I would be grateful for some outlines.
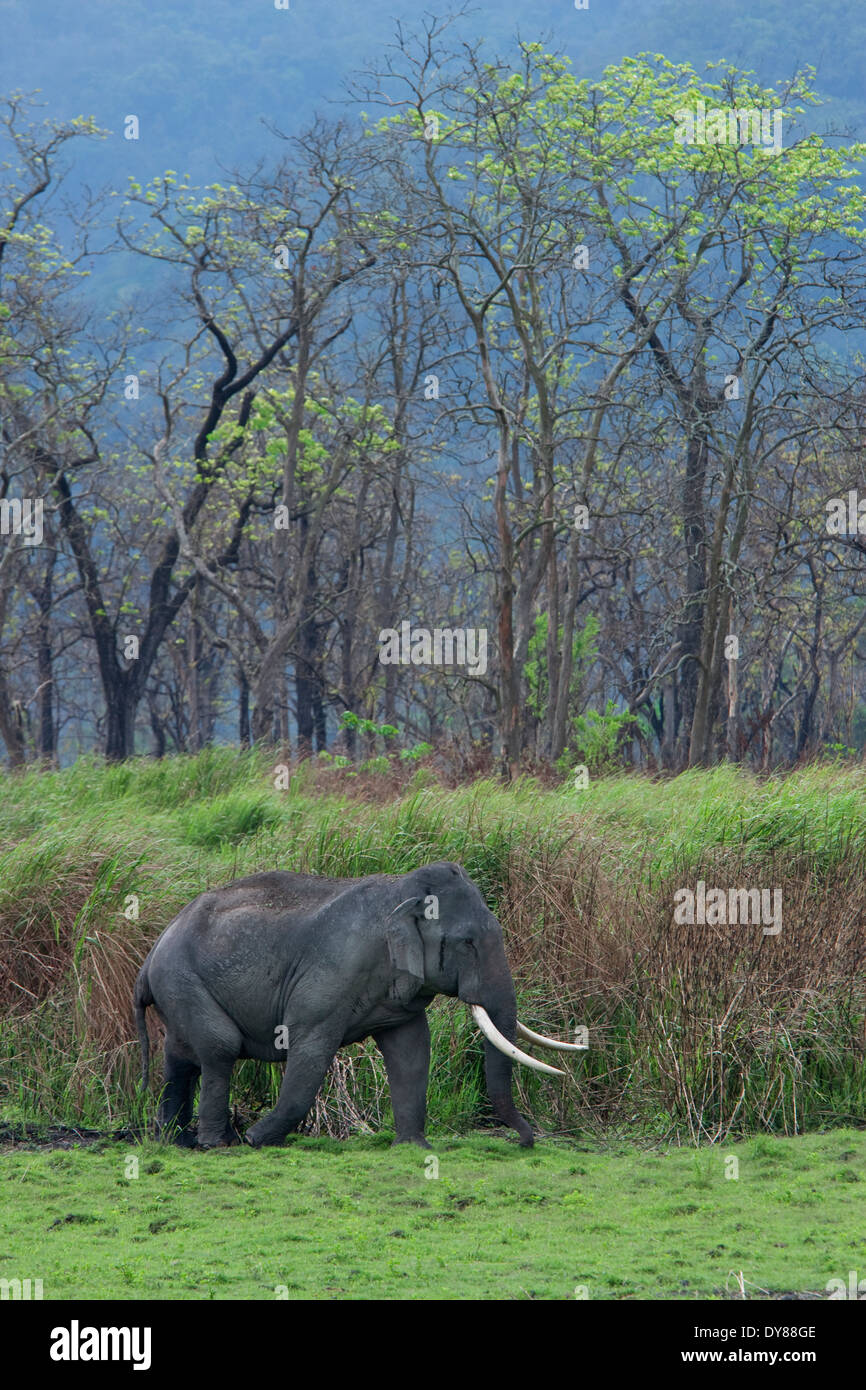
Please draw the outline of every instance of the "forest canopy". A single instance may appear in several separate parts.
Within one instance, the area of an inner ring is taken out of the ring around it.
[[[864,199],[858,179],[866,146],[815,127],[821,100],[810,68],[766,85],[731,60],[700,67],[656,52],[623,58],[591,76],[541,41],[465,43],[450,21],[427,19],[350,77],[342,107],[255,138],[256,153],[227,171],[214,148],[207,181],[170,167],[91,190],[80,181],[81,151],[128,148],[148,133],[146,108],[109,133],[89,114],[59,117],[14,92],[2,107],[5,166],[0,214],[0,730],[8,763],[199,749],[214,740],[275,742],[302,755],[432,749],[503,765],[596,769],[634,761],[670,770],[734,758],[762,768],[863,745],[866,501],[863,456]]]

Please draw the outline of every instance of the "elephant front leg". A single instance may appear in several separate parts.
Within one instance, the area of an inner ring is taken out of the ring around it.
[[[384,1059],[388,1078],[396,1131],[395,1143],[414,1143],[425,1148],[430,1147],[425,1138],[426,1106],[430,1056],[430,1036],[426,1014],[422,1012],[405,1023],[373,1034],[374,1039]]]
[[[290,1035],[290,1047],[278,1101],[275,1108],[246,1131],[245,1140],[255,1147],[281,1144],[289,1132],[295,1131],[311,1108],[341,1041],[342,1031],[336,1033],[332,1024],[327,1028],[298,1039]]]

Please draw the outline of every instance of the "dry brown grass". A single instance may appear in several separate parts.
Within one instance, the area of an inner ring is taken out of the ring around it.
[[[823,1108],[825,1120],[840,1119],[833,1087],[841,1072],[849,1075],[855,1111],[843,1118],[862,1121],[866,1062],[866,903],[861,872],[846,864],[820,877],[770,862],[758,872],[732,852],[712,854],[688,879],[672,875],[651,885],[605,872],[602,846],[592,846],[546,862],[516,854],[510,864],[502,914],[512,966],[532,1000],[536,1017],[562,1036],[579,1021],[589,1024],[592,1050],[578,1108],[611,1121],[627,1121],[636,1110],[655,1109],[670,1116],[671,1130],[698,1140],[718,1140],[741,1127],[796,1132]],[[777,936],[764,935],[760,925],[678,925],[674,920],[674,892],[701,879],[713,887],[782,886],[784,926]]]

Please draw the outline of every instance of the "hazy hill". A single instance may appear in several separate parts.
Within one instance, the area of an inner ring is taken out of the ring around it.
[[[402,0],[290,0],[291,10],[276,10],[271,0],[107,0],[0,0],[0,91],[41,89],[49,114],[61,118],[92,113],[115,137],[78,155],[89,180],[123,188],[128,174],[146,177],[171,166],[203,182],[218,177],[218,165],[246,164],[261,156],[271,143],[261,123],[264,118],[287,130],[299,128],[316,108],[341,98],[343,77],[369,59],[376,59],[393,37],[396,16],[412,29],[421,11]],[[866,100],[862,80],[862,55],[866,46],[866,8],[860,0],[768,0],[751,7],[728,0],[590,0],[590,10],[576,11],[568,0],[534,0],[529,12],[522,0],[478,4],[459,19],[458,32],[467,39],[481,38],[504,51],[515,36],[548,38],[567,52],[580,72],[591,73],[629,53],[650,50],[697,64],[726,57],[773,83],[806,61],[818,66],[818,86],[829,102],[816,118],[817,127],[850,124],[866,130]],[[131,112],[142,120],[139,144],[121,139],[123,117]]]

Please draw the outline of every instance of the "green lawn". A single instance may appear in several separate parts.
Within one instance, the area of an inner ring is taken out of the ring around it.
[[[103,1143],[95,1149],[0,1152],[0,1278],[42,1278],[45,1299],[271,1299],[282,1285],[290,1299],[572,1299],[581,1285],[590,1299],[722,1297],[735,1290],[741,1272],[749,1297],[792,1291],[825,1294],[828,1279],[866,1275],[866,1132],[838,1130],[785,1139],[761,1136],[736,1146],[660,1150],[543,1140],[529,1153],[496,1135],[433,1141],[432,1156],[411,1147],[390,1148],[387,1136],[347,1140],[297,1139],[282,1149],[187,1152],[159,1146]],[[740,1161],[737,1180],[725,1178],[731,1154]],[[425,1176],[431,1156],[438,1160],[438,1178]]]

